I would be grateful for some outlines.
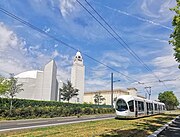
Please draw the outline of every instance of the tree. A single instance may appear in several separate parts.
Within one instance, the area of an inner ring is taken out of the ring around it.
[[[176,13],[173,19],[172,24],[174,26],[174,30],[172,34],[171,33],[170,38],[173,38],[168,42],[171,43],[173,45],[175,52],[174,56],[175,56],[176,61],[180,63],[180,4],[180,0],[176,0],[177,4],[174,8],[170,9]],[[179,65],[179,70],[180,68],[180,64]]]
[[[158,98],[160,101],[161,102],[165,103],[167,110],[175,109],[173,108],[176,107],[180,104],[179,103],[176,97],[173,92],[174,91],[166,91],[164,92],[159,94]]]
[[[9,88],[10,86],[9,81],[5,78],[1,76],[0,77],[0,95],[4,95]]]
[[[96,104],[100,105],[99,104],[101,103],[103,103],[101,102],[105,100],[105,98],[101,95],[100,91],[99,93],[95,93],[94,98],[95,105]]]
[[[23,84],[18,84],[18,82],[17,78],[14,78],[13,74],[10,74],[10,79],[8,81],[8,88],[6,92],[5,91],[5,95],[9,98],[10,98],[10,116],[12,111],[13,105],[13,100],[17,93],[18,93],[24,90],[22,88]]]
[[[72,85],[73,84],[69,81],[67,81],[67,84],[63,83],[63,87],[59,89],[59,91],[62,96],[62,98],[64,101],[67,100],[69,104],[69,100],[73,97],[78,95],[78,91],[80,90],[74,88]]]

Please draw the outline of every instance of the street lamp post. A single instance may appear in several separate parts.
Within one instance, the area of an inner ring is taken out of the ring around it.
[[[115,80],[114,82],[113,77],[113,73],[111,73],[111,105],[113,108],[113,83],[115,82],[119,82],[121,80]]]
[[[111,73],[111,105],[113,108],[113,73]]]

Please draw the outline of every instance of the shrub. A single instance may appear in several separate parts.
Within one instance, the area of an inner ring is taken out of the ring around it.
[[[83,103],[85,104],[78,104],[66,103],[51,101],[37,101],[33,100],[17,99],[14,100],[14,108],[13,108],[11,116],[10,117],[9,108],[10,100],[6,98],[0,98],[0,108],[1,106],[0,112],[0,116],[2,117],[14,119],[28,118],[32,118],[45,117],[43,118],[52,117],[71,116],[75,116],[75,115],[79,116],[85,114],[87,115],[94,114],[111,113],[115,110],[110,107],[105,105],[103,106],[96,106],[98,105]]]

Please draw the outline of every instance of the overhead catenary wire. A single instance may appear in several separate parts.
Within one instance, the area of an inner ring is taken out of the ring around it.
[[[1,12],[14,19],[29,27],[34,30],[35,30],[44,35],[62,44],[67,47],[72,49],[76,51],[79,51],[79,49],[77,49],[72,46],[71,46],[63,41],[51,35],[39,28],[26,21],[15,15],[6,10],[1,7],[0,8],[0,12]],[[81,52],[82,54],[90,59],[91,59],[97,63],[98,63],[108,68],[113,71],[118,73],[122,75],[131,81],[141,83],[139,80],[138,82],[138,80],[126,75],[119,71],[115,69],[110,66],[109,66],[94,58],[83,52]]]
[[[141,59],[129,46],[116,31],[110,26],[107,22],[93,7],[87,0],[84,0],[91,9],[101,18],[106,25],[110,28],[112,32],[111,32],[96,18],[82,3],[78,0],[76,0],[79,5],[85,10],[100,24],[114,39],[126,50],[139,62],[143,65],[145,69],[152,73],[153,76],[157,79],[158,79],[158,81],[163,83],[163,86],[167,89],[168,89],[164,82],[160,80],[160,78],[145,64]],[[113,32],[118,38],[115,37],[112,33]],[[120,39],[121,41],[118,40]],[[124,44],[121,43],[123,42]]]

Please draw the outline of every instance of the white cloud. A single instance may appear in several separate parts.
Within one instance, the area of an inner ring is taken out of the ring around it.
[[[152,60],[152,65],[153,65],[159,68],[160,68],[175,67],[175,69],[178,65],[173,56],[174,55],[168,55],[164,56],[156,57],[156,58]]]
[[[52,58],[56,58],[58,55],[59,57],[59,53],[56,49],[52,54]]]
[[[4,50],[8,48],[11,48],[15,49],[22,48],[25,43],[19,39],[17,38],[16,34],[12,31],[8,30],[8,28],[3,24],[5,23],[0,22],[0,50]]]
[[[85,81],[86,88],[85,86],[86,91],[92,91],[93,92],[99,90],[105,90],[110,89],[110,81],[106,80],[103,80],[99,78],[100,79],[91,79],[91,78]]]
[[[108,65],[108,66],[122,68],[127,68],[130,60],[128,57],[124,56],[123,57],[120,53],[120,50],[119,52],[115,51],[116,52],[112,51],[109,51],[104,53],[102,58],[101,61],[102,62]]]
[[[110,89],[110,76],[113,71],[109,69],[103,65],[101,64],[96,64],[98,65],[91,68],[87,66],[86,67],[86,85],[85,90],[88,91],[105,90]],[[121,72],[126,75],[128,75],[128,73],[126,69],[129,65],[129,61],[130,61],[128,57],[123,56],[118,53],[120,52],[114,51],[107,51],[109,52],[104,52],[100,60],[100,62],[101,62]],[[125,80],[126,82],[126,78],[120,74],[116,73],[115,72],[114,79],[120,79],[124,81]],[[121,88],[124,87],[125,87],[121,82]],[[119,81],[117,84],[118,85],[119,85]],[[126,86],[128,87],[130,86],[128,85]],[[116,83],[114,84],[116,85]],[[118,88],[120,88],[119,86]]]
[[[140,21],[146,22],[153,25],[162,27],[163,28],[170,30],[174,30],[173,29],[169,27],[159,23],[152,20],[147,19],[134,15],[124,11],[117,9],[112,8],[108,6],[104,6],[107,8],[114,11],[119,13],[122,14],[135,18]],[[149,14],[149,11],[147,11],[144,13],[148,12]]]
[[[160,1],[162,0],[143,0],[143,1],[140,7],[142,11],[142,13],[149,17],[151,17],[158,21],[159,22],[166,22],[172,20],[173,11],[172,13],[169,9],[174,7],[176,2],[172,0]]]
[[[127,71],[129,70],[116,69],[118,70],[124,74],[141,82],[145,83],[144,85],[136,83],[131,82],[133,81],[128,81],[122,76],[120,74],[114,73],[114,79],[119,79],[119,77],[121,81],[117,83],[113,83],[115,84],[117,88],[123,88],[125,89],[129,87],[133,87],[137,88],[141,95],[145,95],[144,87],[147,86],[151,86],[152,88],[152,93],[151,98],[153,99],[157,99],[159,93],[168,90],[170,90],[174,91],[177,97],[179,96],[180,97],[180,85],[178,80],[174,81],[164,81],[168,89],[163,85],[163,83],[158,81],[156,77],[150,72],[139,71],[138,73],[131,74],[130,76]],[[180,78],[180,73],[177,67],[177,63],[174,61],[173,52],[174,51],[170,50],[170,46],[162,48],[161,51],[161,55],[159,52],[157,57],[151,60],[151,62],[147,63],[147,65],[152,67],[153,73],[157,75],[161,80],[172,80],[176,78]],[[93,69],[90,69],[86,67],[87,70],[89,75],[86,79],[86,91],[93,91],[106,89],[110,89],[110,75],[111,71],[105,67],[101,65],[98,65],[93,67]],[[130,60],[129,58],[125,57],[117,56],[119,55],[115,53],[117,52],[108,52],[104,54],[101,60],[101,62],[102,62],[109,65],[110,64],[114,67],[116,67],[116,65],[112,65],[114,64],[109,62],[116,62],[117,66],[117,69],[123,67],[127,62],[129,66],[130,65],[128,61]]]
[[[46,28],[45,31],[46,33],[50,32],[51,29],[50,28]]]
[[[12,73],[16,74],[20,73],[24,71],[36,69],[43,69],[44,65],[52,59],[52,58],[59,57],[58,61],[56,61],[56,63],[58,67],[58,73],[60,76],[62,80],[68,80],[70,76],[70,72],[69,68],[63,66],[68,66],[71,64],[71,60],[69,60],[72,56],[60,54],[57,50],[52,50],[52,52],[50,53],[43,50],[41,44],[37,45],[26,45],[26,41],[22,40],[23,39],[18,38],[17,34],[2,23],[0,23],[0,74],[8,76],[8,73]]]
[[[65,17],[70,14],[76,9],[75,6],[76,1],[74,0],[60,0],[60,10],[63,17]]]
[[[24,70],[24,66],[23,65],[19,59],[20,58],[22,58],[22,60],[25,60],[23,54],[25,54],[26,50],[24,47],[26,44],[26,42],[18,38],[16,34],[12,31],[7,28],[4,24],[4,23],[1,22],[0,25],[0,65],[1,71],[3,70],[7,72],[8,73],[16,73]]]
[[[164,84],[163,83],[158,81],[158,79],[154,77],[152,73],[148,72],[149,73],[143,73],[136,75],[134,75],[134,77],[140,79],[138,80],[142,82],[147,84],[141,86],[151,86],[152,88],[152,99],[157,99],[159,93],[167,90],[171,90],[174,91],[177,97],[180,97],[180,92],[177,91],[180,91],[180,87],[179,80],[180,72],[177,66],[179,65],[176,63],[172,54],[172,52],[171,51],[168,55],[160,56],[153,59],[151,61],[149,64],[153,65],[155,68],[153,69],[153,73],[159,77],[159,79],[163,81],[164,79]],[[163,48],[165,49],[162,49],[162,55],[164,52],[167,53],[167,48]],[[165,83],[166,87],[164,86]],[[140,87],[140,85],[138,86]],[[175,80],[176,79],[178,80]]]

